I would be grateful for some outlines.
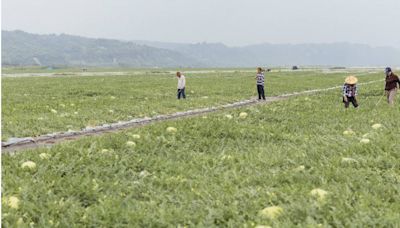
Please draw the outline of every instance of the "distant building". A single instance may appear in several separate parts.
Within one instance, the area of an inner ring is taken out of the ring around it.
[[[346,69],[346,67],[342,67],[341,66],[337,67],[332,67],[329,69],[334,70],[342,70]]]
[[[298,70],[300,68],[298,66],[294,66],[293,65],[292,70]]]

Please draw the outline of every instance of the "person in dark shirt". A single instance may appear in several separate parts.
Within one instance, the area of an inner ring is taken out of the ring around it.
[[[388,103],[391,105],[395,104],[394,103],[398,88],[398,85],[400,85],[400,80],[398,76],[393,73],[391,68],[389,67],[388,66],[385,70],[386,77],[385,82],[386,82],[385,87],[385,91],[387,98]]]

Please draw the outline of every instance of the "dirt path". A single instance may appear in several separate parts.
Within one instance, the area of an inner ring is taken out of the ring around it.
[[[135,119],[128,121],[109,124],[105,124],[100,126],[82,129],[81,131],[76,131],[58,132],[36,137],[17,138],[13,138],[6,142],[2,142],[2,153],[11,153],[23,150],[34,149],[40,147],[51,147],[51,146],[61,142],[76,140],[85,137],[120,131],[120,130],[133,128],[142,126],[157,122],[201,115],[227,109],[236,108],[253,105],[261,104],[265,104],[286,99],[290,97],[327,91],[332,90],[339,89],[343,86],[337,86],[328,88],[309,90],[300,92],[296,92],[273,97],[268,97],[266,101],[259,102],[258,100],[254,99],[245,100],[220,106],[192,110],[170,114],[161,115],[150,118],[145,118]],[[377,80],[364,83],[359,83],[359,85],[364,85],[384,81],[382,80]]]

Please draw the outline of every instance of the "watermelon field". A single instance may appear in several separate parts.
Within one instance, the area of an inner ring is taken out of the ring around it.
[[[156,72],[148,71],[127,71],[125,75],[91,76],[79,76],[79,74],[69,73],[64,74],[56,73],[51,77],[2,77],[2,141],[6,140],[11,137],[26,137],[61,131],[78,130],[83,128],[137,118],[150,117],[161,114],[168,114],[193,109],[227,104],[256,96],[254,73],[252,69],[224,70],[200,70],[187,73],[187,95],[189,99],[183,102],[176,99],[176,80],[174,74],[167,71],[160,70]],[[266,96],[273,96],[312,89],[320,89],[340,85],[344,79],[345,74],[332,72],[328,74],[317,71],[282,72],[276,71],[267,74]],[[382,75],[365,72],[356,72],[364,82],[381,79]]]
[[[341,88],[290,97],[279,101],[223,110],[192,117],[154,123],[144,126],[57,144],[51,147],[31,149],[2,155],[2,226],[9,227],[259,227],[400,227],[400,101],[390,108],[383,97],[383,73],[369,70],[360,70],[356,72],[327,72],[318,70],[290,71],[274,70],[266,75],[266,91],[268,97],[315,89],[323,89],[342,85],[345,77],[352,73],[359,78],[359,108],[344,109],[341,97]],[[17,137],[28,137],[61,131],[74,130],[132,119],[227,104],[256,97],[255,74],[251,69],[236,69],[221,71],[213,69],[208,71],[195,70],[185,74],[187,82],[187,100],[176,100],[176,78],[169,72],[153,73],[144,71],[122,75],[93,76],[63,75],[47,77],[2,77],[2,141]]]

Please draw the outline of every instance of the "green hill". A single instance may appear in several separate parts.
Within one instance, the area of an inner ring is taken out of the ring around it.
[[[68,35],[63,34],[59,35],[41,35],[31,34],[21,31],[2,31],[2,65],[35,65],[58,66],[121,66],[144,67],[158,67],[195,66],[200,65],[194,60],[186,57],[182,54],[174,51],[146,46],[133,43],[106,39],[94,39]]]

